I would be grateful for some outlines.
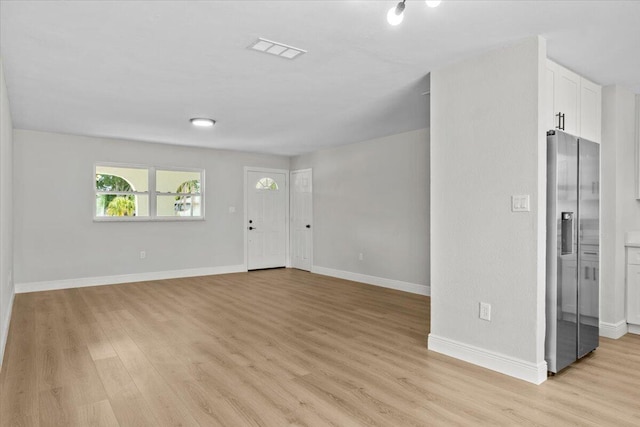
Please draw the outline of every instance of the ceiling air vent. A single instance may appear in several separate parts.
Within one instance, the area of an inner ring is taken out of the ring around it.
[[[271,41],[263,38],[259,38],[249,46],[250,49],[270,54],[281,57],[287,59],[294,59],[298,57],[307,52],[308,51],[298,48],[294,47],[277,42]]]

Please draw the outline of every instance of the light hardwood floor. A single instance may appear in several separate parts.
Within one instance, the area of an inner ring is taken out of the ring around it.
[[[535,425],[640,426],[640,336],[628,335],[618,341],[603,339],[599,350],[539,387],[426,350],[426,339],[429,329],[429,298],[293,270],[281,270],[137,283],[16,295],[8,345],[0,379],[1,426],[250,426],[326,426]]]

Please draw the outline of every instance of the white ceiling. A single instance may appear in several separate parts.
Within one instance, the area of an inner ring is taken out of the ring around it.
[[[603,85],[618,83],[640,94],[640,1],[445,1],[436,9],[427,8],[424,1],[407,1],[404,23],[394,28],[386,24],[386,12],[396,1],[322,1],[1,1],[0,6],[0,46],[15,128],[28,129],[290,155],[313,151],[323,147],[344,144],[428,126],[428,77],[430,70],[538,33],[548,40],[548,55],[553,59]],[[259,36],[304,49],[309,52],[292,61],[247,49]],[[213,118],[219,122],[213,129],[194,129],[187,120],[200,116]]]

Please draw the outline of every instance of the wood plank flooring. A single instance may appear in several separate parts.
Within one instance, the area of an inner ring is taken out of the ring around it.
[[[628,335],[619,340],[602,339],[600,349],[539,387],[426,350],[426,339],[429,329],[429,298],[288,269],[224,275],[137,283],[16,295],[5,361],[0,377],[0,426],[360,426],[521,425],[640,426],[640,336]]]

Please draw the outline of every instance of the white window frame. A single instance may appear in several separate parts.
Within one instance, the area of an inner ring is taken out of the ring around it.
[[[153,220],[158,221],[201,221],[205,219],[205,199],[204,195],[205,191],[205,173],[204,169],[193,168],[156,166],[151,168],[149,173],[153,175],[153,180],[150,179],[150,184],[153,183],[153,195],[152,202],[150,198],[150,214],[153,213]],[[196,172],[200,174],[200,193],[189,193],[191,196],[196,195],[200,197],[201,211],[201,216],[157,216],[157,196],[180,196],[188,193],[169,193],[157,192],[156,185],[156,172],[158,171]]]
[[[200,168],[191,168],[171,166],[154,166],[141,164],[104,162],[94,162],[92,181],[93,193],[93,222],[136,222],[141,221],[145,222],[154,221],[205,221],[205,170]],[[157,196],[178,195],[178,193],[169,193],[157,192],[156,187],[156,171],[165,171],[196,172],[200,174],[200,193],[199,193],[201,208],[201,216],[157,216]],[[96,187],[96,180],[97,168],[102,166],[126,168],[143,169],[147,170],[148,182],[148,191],[120,192],[110,192],[98,191]],[[96,195],[105,194],[142,195],[148,196],[149,200],[149,216],[97,216],[96,205]]]

